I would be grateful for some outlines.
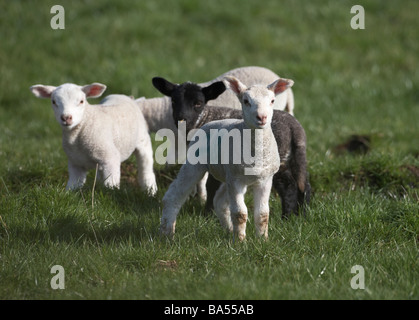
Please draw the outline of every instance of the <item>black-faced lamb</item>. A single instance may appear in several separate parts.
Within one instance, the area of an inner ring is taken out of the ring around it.
[[[157,190],[155,175],[153,169],[153,152],[146,122],[139,107],[130,97],[122,95],[109,95],[101,105],[91,105],[87,102],[87,98],[100,97],[107,87],[98,83],[82,86],[67,83],[57,86],[34,85],[30,89],[35,96],[41,98],[50,98],[55,117],[62,128],[62,144],[68,159],[69,178],[66,189],[76,189],[82,187],[85,183],[88,170],[93,169],[97,166],[105,185],[111,188],[119,188],[120,182],[120,165],[134,153],[137,159],[138,169],[138,179],[140,187],[153,196]]]

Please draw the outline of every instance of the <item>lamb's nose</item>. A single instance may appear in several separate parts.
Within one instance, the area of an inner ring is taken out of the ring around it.
[[[257,119],[261,124],[265,124],[267,121],[267,115],[264,115],[260,116],[262,115],[257,115]]]
[[[72,123],[72,115],[61,115],[61,119],[66,125],[67,123],[67,125]]]

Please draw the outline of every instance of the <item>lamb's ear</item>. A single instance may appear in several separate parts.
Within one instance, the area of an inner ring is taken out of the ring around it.
[[[280,78],[268,86],[267,87],[268,89],[273,91],[275,95],[277,95],[283,92],[287,89],[293,86],[294,82],[293,80]]]
[[[167,96],[171,97],[172,93],[177,86],[177,85],[163,78],[159,77],[154,77],[152,80],[153,86],[163,94]]]
[[[202,89],[202,91],[205,97],[205,102],[207,102],[210,100],[214,100],[226,90],[226,86],[225,85],[222,81],[218,81]]]
[[[236,95],[238,95],[245,91],[248,88],[236,78],[232,76],[226,76],[223,81],[226,87],[227,88],[231,89]]]
[[[53,86],[39,85],[35,85],[30,87],[31,92],[37,97],[40,98],[50,98],[52,93],[52,92],[57,88]]]
[[[83,86],[82,89],[82,90],[86,95],[87,98],[96,98],[101,96],[106,89],[107,88],[106,85],[105,85],[98,83],[94,83],[92,84]]]

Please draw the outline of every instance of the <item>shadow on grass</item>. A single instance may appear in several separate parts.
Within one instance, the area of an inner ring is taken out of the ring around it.
[[[128,162],[122,166],[121,189],[107,189],[100,181],[94,186],[94,172],[89,172],[86,184],[79,191],[69,192],[64,190],[65,177],[62,168],[54,168],[50,176],[49,168],[39,167],[34,167],[29,170],[18,168],[8,171],[2,178],[7,189],[4,195],[10,198],[14,208],[18,208],[22,214],[21,218],[15,219],[13,223],[8,226],[6,238],[11,237],[26,243],[48,243],[55,241],[70,243],[110,243],[130,241],[137,243],[160,237],[159,232],[161,213],[161,200],[168,186],[177,173],[175,166],[156,171],[159,193],[154,197],[150,197],[144,192],[140,190],[136,177],[136,168]],[[203,208],[195,198],[189,201],[196,208],[196,212],[203,212]],[[62,186],[58,186],[62,179]]]
[[[51,222],[48,231],[50,240],[69,243],[80,242],[100,243],[98,244],[107,243],[109,244],[122,242],[120,243],[132,242],[137,244],[158,237],[158,228],[156,224],[148,227],[140,224],[135,224],[128,221],[124,221],[117,223],[113,223],[107,226],[97,220],[91,221],[85,223],[74,217],[69,216],[69,217],[58,218]]]
[[[104,244],[125,243],[130,242],[138,244],[144,241],[150,241],[150,239],[155,239],[159,237],[158,228],[158,223],[149,223],[145,225],[137,222],[133,224],[130,220],[114,221],[116,222],[102,221],[99,219],[88,220],[72,215],[62,216],[49,220],[46,226],[34,225],[20,225],[11,227],[9,233],[15,238],[22,242],[30,244],[41,244],[48,245],[52,242],[62,242],[74,245],[80,244],[81,245],[89,244],[93,245],[100,244]]]
[[[45,171],[41,168],[37,169],[31,168],[31,170],[27,170],[18,168],[7,172],[3,177],[4,184],[7,188],[8,193],[20,193],[23,188],[29,185],[40,185],[45,182],[46,178],[45,177]]]

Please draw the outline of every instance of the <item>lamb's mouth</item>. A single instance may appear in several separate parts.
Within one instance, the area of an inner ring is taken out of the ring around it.
[[[66,128],[64,129],[70,130],[76,127],[73,122],[70,123],[62,121],[61,124],[62,128]]]
[[[265,121],[266,122],[263,122],[259,120],[255,120],[254,123],[255,127],[258,129],[262,129],[267,128],[265,127],[269,124]]]

